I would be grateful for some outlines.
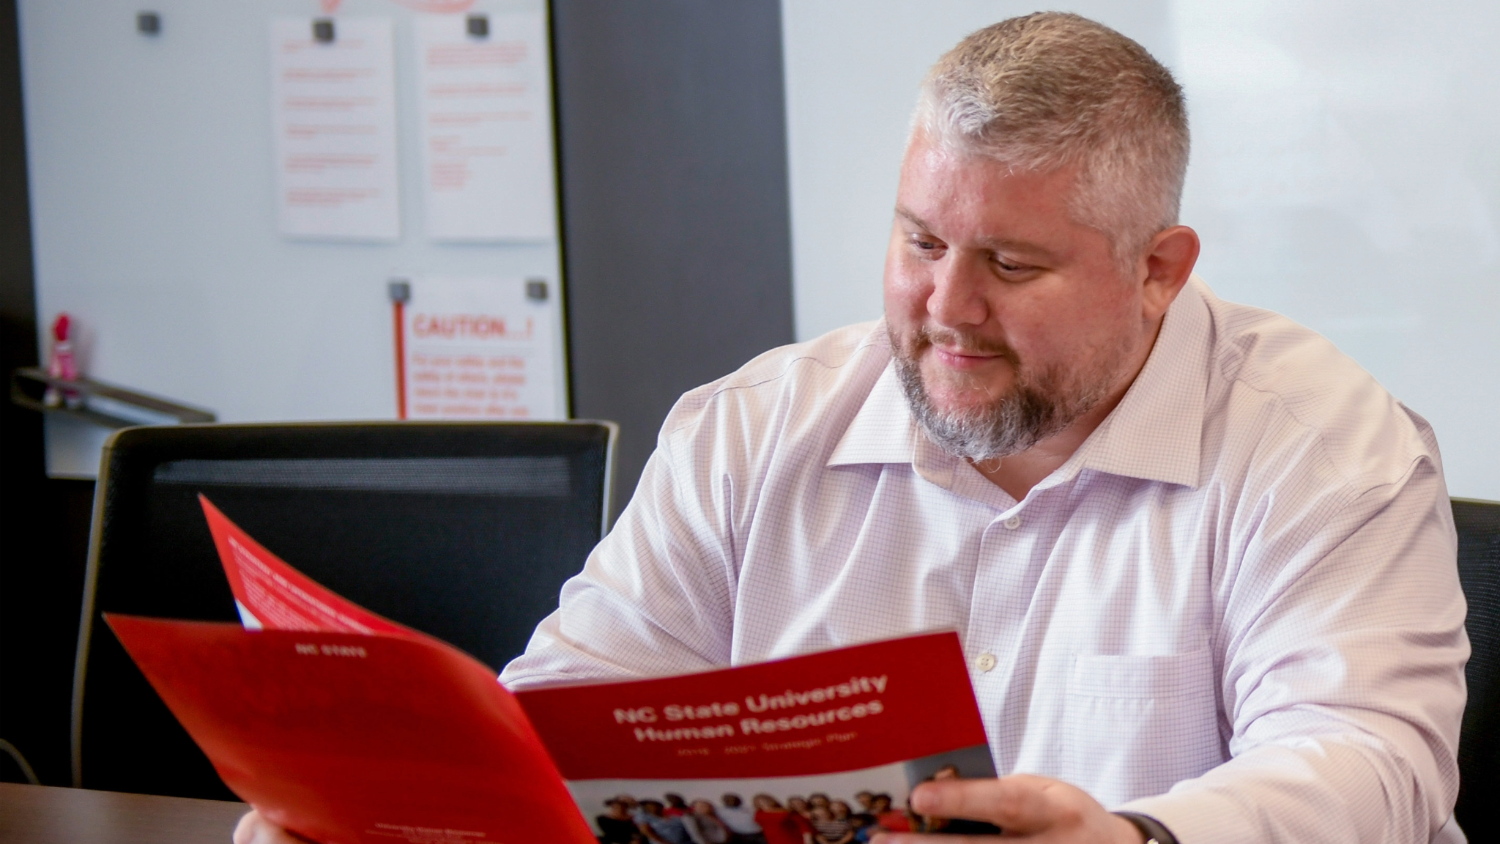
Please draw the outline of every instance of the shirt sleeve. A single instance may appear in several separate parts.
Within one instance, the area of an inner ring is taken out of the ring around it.
[[[1136,800],[1118,808],[1159,818],[1183,844],[1214,842],[1424,842],[1435,839],[1450,817],[1457,791],[1456,747],[1465,699],[1463,667],[1468,655],[1464,600],[1457,580],[1455,532],[1440,468],[1428,456],[1415,461],[1399,481],[1341,495],[1285,513],[1271,495],[1245,538],[1237,569],[1224,579],[1217,651],[1230,760],[1196,778],[1177,783],[1167,794]]]
[[[730,513],[734,491],[708,438],[677,428],[670,417],[630,502],[613,529],[589,556],[583,570],[563,585],[559,608],[539,624],[524,654],[507,665],[499,680],[515,690],[566,681],[662,676],[721,668],[730,663],[736,565]],[[725,477],[722,483],[713,483],[713,476]]]

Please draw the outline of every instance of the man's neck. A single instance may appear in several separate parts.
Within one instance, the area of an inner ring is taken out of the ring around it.
[[[971,462],[975,469],[987,479],[998,486],[1017,501],[1023,500],[1033,487],[1066,462],[1118,402],[1119,398],[1115,397],[1097,418],[1089,425],[1082,418],[1062,432],[1035,445],[1026,451],[992,461]],[[1106,403],[1102,403],[1087,415],[1091,417]]]

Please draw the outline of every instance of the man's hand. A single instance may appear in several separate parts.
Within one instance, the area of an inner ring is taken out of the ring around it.
[[[241,818],[233,834],[233,844],[313,844],[306,839],[289,832],[267,820],[254,809]]]
[[[1002,828],[1005,838],[1061,844],[1143,844],[1145,838],[1133,824],[1109,812],[1084,791],[1061,781],[1033,775],[1013,775],[998,779],[947,780],[923,783],[912,791],[911,808],[920,815],[986,821]],[[879,844],[941,844],[953,839],[947,836],[887,832],[876,839]],[[980,835],[973,840],[992,840]]]

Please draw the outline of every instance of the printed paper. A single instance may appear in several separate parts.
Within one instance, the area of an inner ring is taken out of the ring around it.
[[[390,19],[334,18],[334,40],[322,43],[314,39],[311,18],[277,18],[271,23],[272,108],[276,155],[279,231],[289,237],[319,239],[391,240],[400,237],[392,26]]]
[[[554,171],[551,138],[550,77],[543,17],[539,12],[489,14],[487,36],[469,35],[464,15],[427,16],[416,22],[424,142],[427,232],[435,240],[464,241],[549,240],[555,237]]]
[[[400,305],[401,335],[400,380],[404,419],[556,420],[564,416],[556,387],[561,366],[554,326],[559,323],[556,308],[557,291],[547,284],[545,299],[527,298],[527,279],[425,277],[412,281],[410,300]]]

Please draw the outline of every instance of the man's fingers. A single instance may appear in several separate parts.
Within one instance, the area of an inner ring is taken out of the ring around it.
[[[998,779],[953,780],[923,783],[911,793],[912,810],[924,815],[985,821],[995,824],[1011,834],[1025,834],[1042,830],[1057,823],[1061,812],[1068,812],[1072,806],[1057,804],[1047,792],[1063,784],[1045,778],[1026,775],[1013,775]]]
[[[259,815],[253,810],[242,817],[238,822],[232,836],[232,844],[253,844],[253,827]]]
[[[232,836],[233,844],[310,844],[307,839],[289,832],[267,820],[253,809],[240,819]]]

